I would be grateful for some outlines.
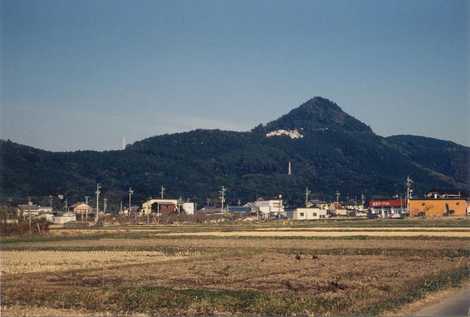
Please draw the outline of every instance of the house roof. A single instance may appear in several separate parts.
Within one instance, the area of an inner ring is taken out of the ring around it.
[[[240,213],[248,213],[252,211],[253,210],[249,207],[237,206],[228,206],[228,208],[227,208],[229,212]]]
[[[70,208],[75,208],[81,205],[84,205],[89,207],[90,209],[91,207],[91,206],[86,204],[85,202],[78,202],[70,206]]]

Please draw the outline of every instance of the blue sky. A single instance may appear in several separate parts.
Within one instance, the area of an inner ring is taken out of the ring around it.
[[[245,130],[277,118],[313,96],[324,96],[336,102],[347,112],[369,125],[379,135],[412,134],[431,136],[470,145],[470,62],[469,2],[464,0],[376,1],[255,1],[251,0],[223,1],[123,1],[1,0],[1,138],[51,150],[102,149],[119,149],[123,135],[130,142],[154,135],[203,128]]]

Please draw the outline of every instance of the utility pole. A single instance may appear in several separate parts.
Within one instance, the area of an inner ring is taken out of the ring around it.
[[[409,176],[408,176],[406,180],[406,197],[405,195],[407,210],[409,207],[409,200],[412,199],[412,195],[413,191],[412,187],[414,182],[413,181]]]
[[[180,195],[177,201],[177,211],[179,215],[181,212],[184,201],[181,195]]]
[[[85,202],[86,206],[85,213],[85,221],[87,224],[88,220],[88,209],[89,207],[88,202],[89,200],[89,196],[85,196]]]
[[[104,214],[106,214],[107,208],[107,198],[104,198],[104,203],[103,210]]]
[[[96,208],[95,219],[95,223],[97,223],[99,219],[99,199],[101,192],[101,186],[98,182],[96,189],[97,187],[95,194],[96,192]]]
[[[397,195],[399,196],[400,202],[400,213],[403,213],[403,203],[402,194]]]
[[[221,212],[224,213],[224,209],[225,197],[226,189],[223,185],[220,192],[221,208]]]
[[[164,199],[164,196],[165,188],[162,184],[161,186],[161,199]]]
[[[128,194],[128,207],[129,213],[128,211],[129,217],[131,216],[132,204],[132,196],[134,193],[134,192],[131,187],[129,187]]]
[[[311,192],[308,187],[306,187],[305,196],[305,207],[308,208],[309,196]]]
[[[31,197],[28,197],[28,202],[29,224],[29,232],[31,236],[32,233],[32,209],[31,211],[32,204]]]

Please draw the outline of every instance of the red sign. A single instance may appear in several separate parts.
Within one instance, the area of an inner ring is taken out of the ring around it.
[[[369,203],[369,207],[374,208],[397,208],[404,207],[406,206],[406,202],[404,199],[400,200],[401,199],[386,199],[382,200],[370,200]]]

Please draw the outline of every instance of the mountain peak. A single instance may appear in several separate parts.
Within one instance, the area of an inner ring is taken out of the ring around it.
[[[321,108],[328,109],[328,108],[332,110],[342,111],[340,107],[334,102],[327,98],[326,98],[319,96],[315,96],[307,101],[298,107],[301,108]]]
[[[317,96],[310,99],[280,118],[265,125],[264,128],[265,132],[269,132],[280,129],[290,130],[301,129],[305,131],[323,131],[331,129],[334,130],[345,130],[351,132],[363,132],[372,133],[370,127],[346,113],[334,102],[324,97]]]

